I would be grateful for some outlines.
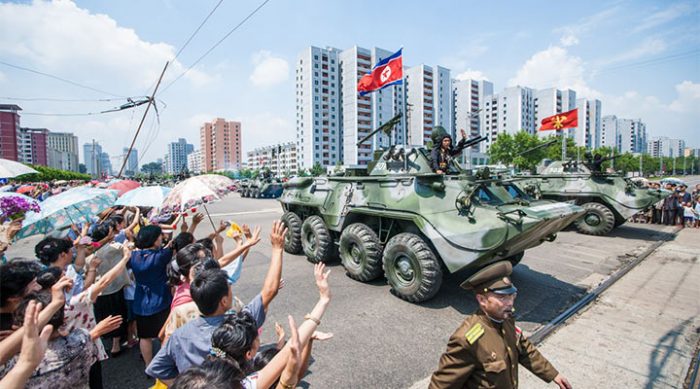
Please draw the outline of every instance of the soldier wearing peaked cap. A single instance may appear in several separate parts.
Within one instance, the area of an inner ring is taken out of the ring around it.
[[[553,381],[562,389],[570,389],[571,385],[549,362],[525,336],[515,324],[513,317],[513,305],[517,291],[509,277],[512,272],[511,262],[501,261],[488,266],[476,273],[461,285],[465,289],[474,291],[479,305],[479,310],[466,318],[450,339],[445,353],[441,356],[438,369],[432,375],[429,389],[456,388],[494,388],[505,389],[518,387],[518,364],[522,365],[547,383]]]

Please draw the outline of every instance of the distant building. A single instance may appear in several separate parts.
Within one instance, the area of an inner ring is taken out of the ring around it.
[[[535,119],[534,98],[534,90],[526,87],[515,86],[507,88],[500,93],[484,97],[484,107],[481,113],[480,117],[482,128],[482,135],[486,136],[487,140],[481,143],[480,151],[487,152],[491,145],[497,138],[498,134],[505,133],[514,134],[522,130],[534,135],[537,128]]]
[[[165,167],[165,172],[169,174],[179,174],[187,169],[187,156],[194,151],[194,146],[190,144],[183,138],[179,138],[177,142],[172,142],[168,144],[166,164]]]
[[[128,176],[132,176],[139,172],[138,161],[138,150],[134,148],[129,155],[127,162],[125,166],[123,175]],[[124,147],[122,152],[121,161],[118,168],[121,168],[121,164],[123,164],[123,161],[129,151],[130,148]]]
[[[647,142],[646,149],[647,153],[654,157],[677,157],[686,155],[687,150],[685,146],[685,141],[681,139],[676,139],[665,137],[654,137]]]
[[[288,142],[269,146],[257,148],[247,153],[247,168],[255,170],[262,170],[267,168],[271,170],[275,175],[280,176],[287,174],[293,175],[298,173],[298,164],[296,144],[293,142]]]
[[[562,90],[555,88],[549,88],[547,89],[535,90],[533,95],[535,128],[534,131],[541,137],[545,137],[562,133],[571,138],[575,138],[575,129],[563,129],[559,131],[538,131],[544,118],[552,116],[560,113],[567,112],[576,108],[576,92],[570,89]]]
[[[0,158],[18,161],[18,146],[17,141],[19,136],[20,126],[20,117],[19,112],[23,109],[16,105],[12,105],[0,104]]]
[[[46,128],[22,128],[21,126],[19,133],[17,145],[18,147],[18,161],[29,164],[48,166],[47,136],[49,132]]]
[[[406,93],[408,129],[408,143],[412,145],[425,145],[429,140],[434,126],[442,126],[449,134],[453,134],[452,93],[450,70],[439,66],[434,69],[426,65],[419,65],[405,70]]]
[[[578,109],[578,127],[572,130],[576,145],[594,149],[600,147],[601,125],[602,127],[601,112],[601,101],[596,99],[592,100],[584,99],[577,99],[576,106]]]
[[[693,157],[700,158],[700,149],[698,148],[693,148],[685,147],[683,155],[686,157]]]
[[[452,126],[456,136],[461,128],[467,132],[469,138],[479,137],[482,132],[482,128],[479,109],[484,106],[485,97],[493,95],[493,83],[485,80],[475,80],[467,79],[465,80],[454,80],[452,84],[453,96],[453,112],[454,120]],[[478,150],[478,144],[473,149]]]
[[[201,150],[197,150],[187,155],[187,167],[190,172],[197,174],[203,172],[203,156]]]
[[[222,118],[218,118],[210,122],[204,123],[200,129],[200,149],[203,155],[203,171],[208,172],[230,170],[239,170],[242,162],[242,149],[241,122],[227,121]]]
[[[48,155],[48,166],[54,168],[68,171],[79,172],[79,156],[78,137],[71,133],[49,132],[47,137]]]
[[[103,152],[100,144],[96,142],[92,142],[90,143],[85,143],[83,147],[84,152],[83,153],[84,163],[88,173],[94,177],[102,177],[111,174],[111,162],[107,153]]]

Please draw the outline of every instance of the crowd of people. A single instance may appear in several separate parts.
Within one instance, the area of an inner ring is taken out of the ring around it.
[[[281,325],[276,325],[277,343],[261,346],[260,333],[270,305],[284,284],[281,277],[285,228],[281,222],[274,222],[269,238],[272,249],[267,272],[258,294],[246,304],[236,298],[234,284],[239,280],[248,252],[261,241],[261,229],[244,226],[232,236],[236,244],[233,250],[225,251],[222,233],[228,226],[223,222],[210,236],[197,240],[194,234],[204,215],[197,214],[160,225],[143,217],[144,209],[115,207],[103,213],[93,223],[73,226],[62,236],[46,236],[35,247],[35,258],[9,258],[0,269],[0,388],[103,388],[102,365],[106,359],[118,356],[125,348],[138,345],[144,364],[144,373],[159,387],[186,388],[294,388],[307,370],[314,340],[326,340],[333,335],[317,331],[331,298],[328,280],[329,272],[322,263],[315,266],[313,275],[319,294],[319,300],[300,324],[289,315],[289,340]]]
[[[700,184],[698,184],[690,192],[686,184],[681,183],[677,184],[671,182],[650,182],[646,185],[651,189],[664,189],[673,193],[664,199],[659,201],[649,208],[633,216],[632,222],[655,224],[674,225],[684,228],[700,228]]]

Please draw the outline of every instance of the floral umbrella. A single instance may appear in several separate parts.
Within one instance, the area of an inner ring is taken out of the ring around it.
[[[139,182],[131,180],[121,180],[116,182],[109,184],[108,189],[117,190],[120,197],[124,194],[141,186]]]
[[[51,197],[40,203],[41,212],[27,212],[22,228],[17,235],[18,239],[25,238],[37,234],[45,234],[57,229],[62,229],[74,223],[89,222],[100,212],[112,206],[117,197],[117,191],[80,187],[71,189]]]
[[[162,207],[163,211],[168,212],[181,212],[196,206],[218,200],[232,191],[234,184],[232,180],[224,176],[211,174],[192,177],[177,184],[163,202]]]

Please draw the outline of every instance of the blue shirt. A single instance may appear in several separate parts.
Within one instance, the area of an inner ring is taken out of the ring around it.
[[[172,297],[167,281],[166,267],[172,259],[172,250],[168,249],[146,249],[133,252],[131,258],[126,266],[131,269],[134,275],[136,283],[136,288],[134,296],[133,310],[136,315],[143,316],[149,316],[157,313],[169,308],[171,303]]]
[[[192,366],[200,366],[209,354],[211,347],[211,336],[224,320],[226,315],[208,317],[200,317],[189,322],[175,331],[147,367],[146,372],[149,376],[161,379],[173,379]],[[261,295],[259,294],[242,309],[251,314],[255,320],[258,328],[262,327],[265,319],[265,313]]]

